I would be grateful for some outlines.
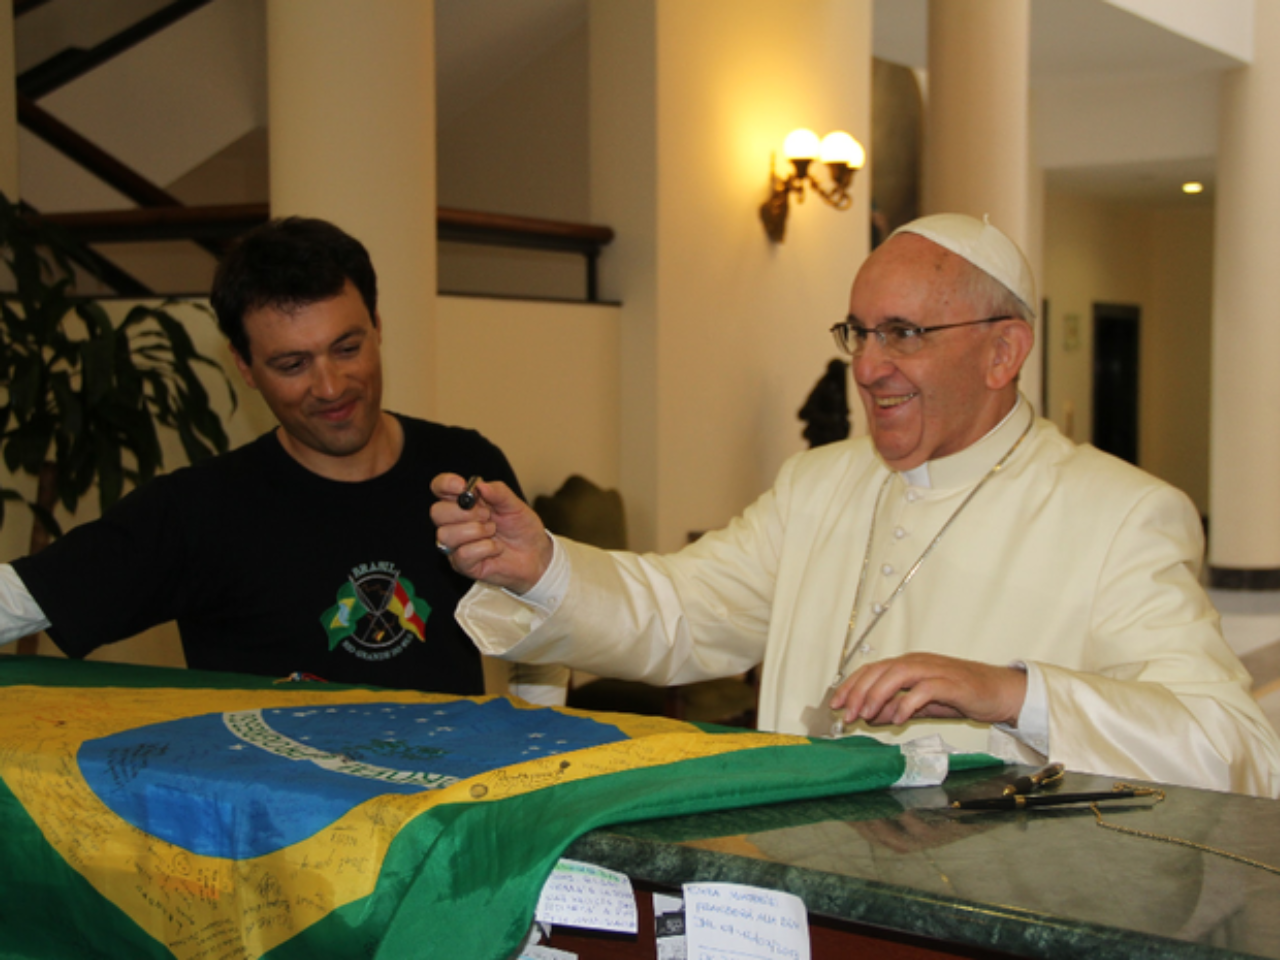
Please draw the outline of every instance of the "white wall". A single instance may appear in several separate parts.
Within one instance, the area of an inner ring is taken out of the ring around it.
[[[1101,77],[1036,84],[1032,127],[1039,164],[1048,169],[1099,166],[1126,163],[1211,158],[1217,154],[1218,88],[1217,73],[1182,76]]]
[[[1180,35],[1245,62],[1251,61],[1253,50],[1255,0],[1134,0],[1106,0],[1110,5],[1126,10]]]

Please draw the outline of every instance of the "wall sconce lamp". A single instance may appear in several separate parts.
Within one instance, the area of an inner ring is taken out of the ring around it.
[[[820,140],[812,131],[801,128],[791,132],[784,141],[783,152],[794,170],[788,177],[779,177],[771,167],[771,195],[760,207],[760,216],[769,239],[778,244],[784,239],[790,196],[796,194],[797,203],[803,202],[806,184],[826,202],[839,210],[849,209],[853,201],[848,192],[855,173],[865,165],[865,150],[853,137],[841,131],[832,132]],[[830,189],[824,188],[809,171],[814,159],[827,165],[832,185]]]

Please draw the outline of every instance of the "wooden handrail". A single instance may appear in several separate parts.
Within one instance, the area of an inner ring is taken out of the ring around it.
[[[59,227],[83,243],[195,240],[211,246],[231,239],[270,219],[269,205],[261,203],[191,207],[169,206],[122,210],[45,214],[38,216]],[[586,300],[598,302],[597,261],[603,247],[614,239],[613,229],[603,226],[446,208],[437,208],[437,235],[441,241],[566,252],[582,255],[587,263]]]
[[[614,239],[614,231],[608,227],[445,208],[439,208],[437,234],[440,240],[484,245],[551,250],[576,253],[584,257],[586,268],[586,284],[585,299],[589,302],[599,302],[598,261],[602,248]]]
[[[122,210],[48,214],[41,215],[41,219],[66,231],[85,243],[157,241],[162,240],[231,239],[269,219],[269,206],[263,203],[229,205],[161,207]]]
[[[614,240],[614,231],[608,227],[442,207],[438,209],[438,228],[441,234],[448,232],[461,234],[490,236],[502,234],[535,238],[543,244],[549,241],[560,240],[570,243],[604,245]]]
[[[19,95],[16,101],[19,122],[56,149],[74,160],[108,184],[138,204],[153,207],[182,205],[178,199],[144,178],[110,154],[45,110],[28,97]]]

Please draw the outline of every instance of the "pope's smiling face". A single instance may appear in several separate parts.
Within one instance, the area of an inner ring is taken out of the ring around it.
[[[871,436],[882,458],[894,470],[906,470],[965,449],[995,427],[1016,402],[1016,372],[1030,347],[1030,329],[1024,321],[1013,319],[926,334],[919,351],[909,356],[892,356],[872,336],[852,363],[853,376],[867,415]],[[990,303],[976,302],[972,274],[976,269],[964,260],[919,235],[903,233],[888,239],[864,264],[853,284],[849,309],[850,319],[869,329],[891,321],[926,327],[960,324],[989,316]]]

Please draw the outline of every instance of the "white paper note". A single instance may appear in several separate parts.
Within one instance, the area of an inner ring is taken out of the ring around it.
[[[638,929],[637,908],[630,880],[625,875],[590,864],[561,858],[544,886],[535,913],[536,920],[552,924],[625,933],[635,933]]]
[[[720,883],[684,884],[685,917],[688,960],[810,960],[807,914],[803,901],[791,894],[743,885]]]

